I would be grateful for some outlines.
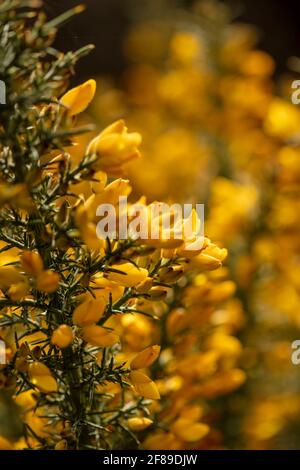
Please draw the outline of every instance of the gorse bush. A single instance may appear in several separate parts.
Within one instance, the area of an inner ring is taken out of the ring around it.
[[[213,239],[221,240],[229,250],[229,275],[237,285],[236,295],[250,320],[242,335],[245,352],[242,362],[248,373],[248,380],[240,395],[228,399],[229,419],[225,425],[231,447],[256,448],[282,448],[299,447],[299,432],[298,427],[300,411],[298,370],[291,360],[292,342],[298,338],[300,297],[299,284],[299,208],[300,176],[299,167],[300,149],[299,144],[300,110],[291,103],[293,75],[289,74],[279,80],[272,78],[276,65],[271,56],[256,47],[257,33],[251,26],[238,23],[229,8],[222,2],[206,0],[195,3],[193,9],[176,10],[167,2],[160,2],[164,7],[163,13],[154,9],[151,1],[148,16],[145,8],[133,26],[125,42],[128,65],[122,80],[122,88],[113,88],[110,83],[102,84],[101,100],[95,100],[94,114],[97,121],[105,124],[107,120],[125,116],[128,123],[143,134],[144,163],[138,161],[129,168],[137,197],[141,192],[151,199],[172,197],[179,201],[189,200],[206,201],[206,234]]]
[[[32,0],[10,0],[0,2],[0,78],[6,85],[6,104],[1,106],[0,125],[0,333],[6,349],[6,363],[0,366],[0,449],[117,449],[141,447],[152,448],[207,448],[221,445],[222,437],[218,429],[214,399],[239,387],[245,380],[244,372],[237,367],[242,347],[234,335],[243,322],[243,313],[239,302],[231,299],[235,289],[226,269],[220,267],[228,252],[204,237],[195,251],[195,238],[176,239],[166,237],[159,216],[160,238],[147,240],[98,238],[96,210],[100,204],[110,203],[118,210],[119,196],[128,196],[132,190],[129,181],[122,178],[123,166],[139,157],[140,133],[129,133],[122,119],[113,123],[84,146],[80,136],[91,129],[78,125],[78,115],[88,107],[96,91],[95,81],[91,80],[67,91],[68,84],[78,60],[92,49],[88,46],[76,52],[63,54],[53,47],[57,27],[83,9],[78,7],[49,22],[40,9],[40,2]],[[199,225],[197,214],[192,212],[193,224]],[[139,203],[150,209],[143,198]],[[134,210],[135,201],[128,206]]]

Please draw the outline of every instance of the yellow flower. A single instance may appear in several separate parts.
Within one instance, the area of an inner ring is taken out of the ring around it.
[[[18,262],[19,260],[19,252],[16,248],[12,248],[8,249],[10,247],[4,242],[0,241],[0,266],[2,266],[6,265],[10,263]]]
[[[267,76],[272,74],[275,68],[275,63],[271,56],[264,52],[256,50],[250,51],[245,56],[244,60],[242,60],[240,65],[242,72],[248,75],[252,75]]]
[[[204,253],[201,253],[194,258],[193,257],[193,262],[195,263],[197,267],[203,270],[214,270],[218,268],[222,265],[221,261],[219,259],[212,256]]]
[[[68,112],[70,116],[74,116],[81,113],[86,109],[93,99],[96,91],[96,81],[91,79],[80,85],[70,90],[60,99],[60,103],[67,108],[68,108]]]
[[[82,217],[86,217],[86,220],[94,220],[96,215],[96,211],[99,205],[103,204],[107,204],[118,205],[120,196],[127,196],[131,193],[132,189],[130,185],[128,180],[122,179],[120,178],[115,180],[105,187],[103,191],[99,193],[93,195],[88,198],[83,207],[83,210],[80,205],[78,211],[79,211],[78,215]],[[80,213],[80,212],[80,211],[86,210],[86,215]]]
[[[199,420],[202,416],[204,411],[202,407],[198,405],[190,405],[184,408],[183,408],[180,414],[180,417],[183,418],[187,419],[193,422],[195,422]]]
[[[193,259],[193,263],[199,268],[203,270],[214,270],[218,268],[222,265],[222,261],[226,258],[227,254],[227,250],[225,248],[221,248],[216,245],[212,243],[209,243],[202,252],[196,255]]]
[[[90,286],[93,290],[93,292],[96,298],[103,298],[107,304],[111,296],[113,302],[115,302],[121,298],[124,292],[124,287],[116,283],[105,278],[101,275],[97,275],[92,278]]]
[[[135,370],[130,373],[129,377],[131,382],[134,387],[135,390],[139,395],[149,399],[154,399],[152,400],[160,399],[160,395],[156,385],[149,377],[141,372]]]
[[[148,276],[148,272],[146,269],[137,267],[133,264],[129,262],[121,262],[110,266],[110,268],[121,272],[116,272],[110,271],[105,273],[104,275],[108,280],[113,281],[118,283],[122,286],[129,287],[133,287],[141,282],[145,281]]]
[[[147,277],[147,278],[136,286],[136,289],[138,293],[146,293],[150,290],[153,285],[153,280],[151,277]]]
[[[142,351],[131,361],[130,366],[131,370],[140,369],[148,367],[158,358],[160,351],[161,347],[158,345],[154,345],[147,348]]]
[[[60,278],[59,274],[51,270],[45,270],[47,271],[42,271],[37,278],[36,283],[36,287],[39,291],[47,293],[52,293],[56,291],[59,285],[60,279]]]
[[[209,379],[199,386],[199,391],[204,398],[214,398],[220,395],[224,395],[231,392],[241,386],[245,382],[246,378],[245,372],[240,369],[235,368],[230,370],[219,373]]]
[[[90,250],[95,251],[103,250],[105,246],[105,241],[98,238],[96,230],[96,226],[91,220],[90,222],[91,217],[89,216],[94,212],[91,206],[88,211],[84,204],[82,204],[77,208],[76,215],[76,220],[82,239],[87,246]]]
[[[178,281],[182,276],[184,272],[184,270],[183,266],[172,266],[168,267],[165,267],[159,270],[159,275],[160,281],[167,283],[174,283]]]
[[[119,120],[109,126],[105,129],[95,138],[91,142],[88,147],[87,152],[89,154],[97,154],[100,160],[93,166],[95,168],[114,173],[119,172],[120,168],[124,164],[139,157],[140,153],[138,149],[141,143],[142,139],[140,134],[136,132],[132,133],[128,133],[128,130],[123,120]]]
[[[82,327],[91,325],[98,322],[102,316],[105,310],[106,304],[104,299],[100,298],[98,299],[94,299],[85,301],[75,308],[73,315],[73,323],[78,326]]]
[[[195,442],[201,439],[207,435],[210,429],[208,425],[203,423],[196,423],[189,419],[185,418],[180,418],[173,423],[171,427],[171,431],[175,434],[175,436],[182,440],[186,442]]]
[[[218,352],[221,355],[225,357],[238,357],[242,352],[242,345],[238,339],[223,332],[216,332],[209,337],[205,342],[205,347]]]
[[[82,227],[81,230],[81,235],[84,242],[89,249],[96,252],[103,253],[103,252],[105,245],[105,241],[98,238],[97,234],[96,233],[96,225],[91,222],[90,222],[86,224],[88,225]]]
[[[90,344],[94,346],[102,347],[103,348],[112,346],[119,341],[119,336],[114,333],[102,327],[95,325],[91,325],[83,327],[82,334],[84,340]]]
[[[42,272],[44,268],[43,261],[41,257],[37,252],[26,251],[22,253],[21,259],[21,263],[22,267],[26,274],[27,274],[33,277],[38,277],[38,275]]]
[[[36,403],[36,398],[33,397],[34,391],[32,390],[27,390],[26,392],[22,392],[14,397],[15,402],[25,410],[25,411],[30,409],[34,407]]]
[[[104,189],[106,185],[107,181],[107,175],[106,173],[102,171],[99,171],[95,173],[93,180],[90,184],[91,184],[91,189],[92,189],[94,193],[101,193]]]
[[[41,392],[46,393],[52,393],[57,391],[58,389],[57,383],[55,379],[52,375],[50,370],[47,366],[40,362],[37,361],[30,364],[28,372],[30,380]]]
[[[23,281],[23,277],[14,267],[8,266],[1,266],[0,269],[0,288],[8,288],[13,284],[17,284]]]
[[[221,248],[216,245],[212,243],[210,243],[205,249],[204,254],[208,255],[220,260],[221,262],[224,261],[227,256],[228,252],[226,248]]]
[[[209,301],[217,303],[226,300],[232,296],[236,290],[236,285],[233,281],[229,280],[225,281],[215,285],[210,291],[207,295],[207,298]]]
[[[199,59],[202,51],[202,47],[201,45],[200,38],[194,34],[189,32],[179,32],[173,35],[170,45],[172,55],[176,60],[184,65],[188,65],[192,64],[195,60]]]
[[[51,343],[62,349],[67,347],[72,343],[73,339],[73,332],[70,326],[64,324],[62,325],[61,325],[53,332],[51,340]]]
[[[15,301],[18,301],[24,298],[29,292],[29,287],[27,283],[25,282],[21,282],[17,284],[13,284],[9,289],[8,294],[11,299]]]
[[[300,121],[300,113],[296,106],[282,99],[278,98],[274,98],[270,105],[265,121],[265,129],[270,135],[284,139],[292,138],[296,135],[299,135]]]
[[[151,419],[143,417],[132,417],[134,418],[130,418],[127,420],[127,424],[130,430],[135,431],[140,431],[145,429],[149,427],[153,422]]]
[[[154,434],[150,434],[143,443],[143,448],[150,450],[184,450],[182,440],[178,439],[173,433],[169,432],[162,432],[160,431]]]

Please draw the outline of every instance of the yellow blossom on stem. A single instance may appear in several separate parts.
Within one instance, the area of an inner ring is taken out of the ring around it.
[[[115,271],[108,271],[103,275],[109,280],[118,283],[123,286],[128,287],[132,287],[146,280],[148,276],[148,271],[145,269],[136,267],[133,263],[127,262],[121,262],[110,266],[110,269]]]
[[[123,120],[119,120],[106,128],[95,138],[92,141],[88,146],[87,153],[91,154],[95,153],[99,158],[94,167],[112,173],[118,172],[124,164],[139,157],[140,153],[138,149],[141,143],[142,139],[140,134],[136,132],[132,133],[128,133],[128,130]]]
[[[39,274],[43,271],[44,267],[43,261],[39,253],[31,251],[26,251],[22,253],[21,259],[21,263],[22,267],[26,274],[27,274],[33,277],[38,277]]]
[[[102,171],[99,171],[95,173],[93,181],[91,181],[91,188],[94,193],[101,193],[104,189],[106,185],[107,181],[107,175],[106,173]]]
[[[196,423],[189,419],[185,418],[180,418],[174,422],[171,427],[172,432],[180,439],[187,442],[193,442],[197,441],[201,439],[207,435],[210,429],[208,425],[203,423]]]
[[[36,398],[34,398],[34,394],[33,390],[29,390],[25,392],[22,392],[16,396],[14,398],[15,402],[21,407],[25,409],[23,410],[28,410],[31,408],[33,408],[36,403]]]
[[[127,420],[127,424],[130,430],[133,431],[141,431],[147,428],[153,424],[153,422],[151,419],[144,417],[132,417],[134,418],[130,418]]]
[[[115,302],[122,297],[124,291],[124,287],[119,285],[119,284],[109,280],[104,277],[98,274],[99,275],[94,276],[91,280],[90,286],[93,291],[93,293],[97,299],[102,297],[106,303],[109,302],[111,296],[113,302]]]
[[[130,373],[129,377],[131,382],[134,387],[135,391],[141,396],[151,399],[155,400],[160,399],[160,395],[156,385],[148,376],[139,371],[134,370]]]
[[[47,366],[40,362],[37,361],[30,364],[28,372],[29,374],[29,378],[33,385],[38,388],[41,392],[46,393],[52,393],[57,391],[58,389],[57,383],[55,379],[52,375],[50,370]]]
[[[73,339],[73,332],[70,326],[66,325],[61,325],[56,329],[55,329],[52,335],[51,339],[51,343],[62,349],[67,347],[72,343]]]
[[[98,322],[103,315],[106,305],[104,299],[100,298],[98,299],[93,299],[85,301],[76,307],[73,313],[73,323],[78,326],[82,327],[90,325]]]
[[[84,205],[85,209],[88,211],[88,215],[93,218],[95,217],[96,211],[99,205],[104,204],[108,204],[117,205],[121,196],[127,196],[131,193],[132,189],[129,180],[118,178],[113,181],[104,188],[100,193],[94,194],[88,198]]]
[[[38,276],[36,280],[36,287],[39,291],[47,293],[51,293],[55,292],[58,288],[60,280],[60,278],[59,274],[51,270],[45,270],[47,271],[42,271]]]
[[[81,113],[86,109],[93,99],[96,91],[96,84],[95,80],[90,79],[84,83],[70,90],[60,99],[60,103],[68,109],[69,116],[74,116]]]
[[[7,288],[11,286],[13,284],[17,284],[23,281],[23,277],[20,272],[16,271],[18,270],[13,267],[9,266],[1,266],[0,269],[0,288]]]
[[[198,254],[192,259],[194,264],[199,268],[205,270],[214,270],[222,266],[222,261],[226,258],[227,254],[227,250],[219,247],[211,243],[209,243],[202,252]]]
[[[154,345],[147,348],[142,351],[131,361],[130,366],[131,370],[146,368],[150,366],[158,357],[161,349],[159,345]]]
[[[153,434],[149,434],[143,443],[143,448],[150,450],[184,450],[184,446],[182,440],[178,439],[173,433],[169,432],[162,432],[160,431]]]
[[[83,327],[82,332],[83,339],[88,343],[92,345],[104,348],[112,346],[119,341],[119,336],[112,332],[100,326],[94,325],[91,325]]]
[[[29,287],[27,283],[25,282],[21,282],[17,284],[14,284],[9,288],[8,293],[9,297],[13,300],[17,301],[20,300],[25,297],[29,292]]]

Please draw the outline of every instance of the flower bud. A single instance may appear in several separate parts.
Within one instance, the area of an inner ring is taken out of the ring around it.
[[[68,115],[73,116],[79,114],[85,110],[93,99],[96,91],[96,81],[91,79],[87,81],[81,85],[74,88],[70,90],[60,99],[60,103],[68,109]]]
[[[195,263],[197,267],[203,270],[214,270],[220,267],[221,267],[222,263],[219,259],[204,253],[200,253],[200,254],[193,258],[193,262]]]
[[[156,301],[165,299],[168,293],[168,288],[166,287],[158,286],[154,286],[149,290],[148,294],[152,300]]]
[[[10,288],[8,292],[9,297],[13,300],[16,301],[18,301],[22,299],[27,295],[29,291],[29,287],[27,283],[25,282],[20,282],[22,283],[14,284],[10,287]]]
[[[36,286],[37,290],[38,290],[45,293],[52,293],[56,291],[59,285],[60,279],[60,278],[59,274],[51,270],[46,270],[41,273],[37,278],[36,282]]]
[[[96,163],[95,167],[111,173],[116,173],[123,164],[139,157],[140,153],[138,149],[142,139],[140,134],[135,132],[133,133],[128,133],[128,131],[123,120],[119,120],[109,126],[105,129],[95,138],[91,142],[88,147],[87,152],[89,154],[97,154],[99,158],[99,162]]]
[[[8,288],[13,284],[17,284],[23,281],[23,277],[14,267],[10,266],[1,266],[0,269],[0,288]]]
[[[28,372],[29,374],[29,378],[33,385],[37,387],[41,392],[46,393],[52,393],[57,391],[58,387],[56,381],[52,375],[50,370],[47,366],[40,362],[37,361],[30,364]]]
[[[178,418],[175,422],[171,427],[172,432],[180,439],[186,442],[195,442],[201,439],[207,435],[210,429],[208,425],[203,423],[195,423],[191,420],[184,418]]]
[[[153,279],[149,277],[147,277],[144,281],[140,282],[136,287],[136,291],[139,293],[147,293],[151,288],[153,284]]]
[[[156,385],[149,377],[141,372],[135,370],[131,372],[129,377],[131,382],[134,387],[135,391],[141,396],[145,398],[156,400],[156,399],[160,399],[160,395]]]
[[[184,272],[183,266],[170,266],[168,267],[164,267],[159,270],[159,277],[162,282],[169,283],[174,283],[178,281],[182,276]]]
[[[107,175],[106,173],[102,171],[99,171],[95,173],[93,179],[90,183],[92,189],[94,193],[101,193],[104,189],[106,185],[107,181]]]
[[[41,257],[38,252],[28,251],[26,251],[22,253],[21,259],[21,263],[22,267],[26,274],[27,274],[32,277],[36,278],[42,272],[44,268],[43,261]]]
[[[154,345],[147,348],[142,351],[131,361],[130,366],[132,370],[145,368],[150,366],[158,357],[161,349],[159,345]]]
[[[112,346],[119,341],[119,336],[114,333],[102,327],[95,325],[91,325],[89,326],[85,326],[82,331],[83,339],[88,343],[94,346],[103,347],[103,348]]]
[[[149,427],[153,422],[151,419],[143,417],[132,417],[134,418],[130,418],[127,420],[127,424],[130,430],[135,431],[141,431]]]
[[[73,339],[73,332],[70,326],[63,324],[65,325],[61,325],[52,333],[51,343],[62,349],[67,347],[72,343]]]
[[[129,262],[123,262],[110,266],[110,268],[116,271],[110,271],[105,273],[104,275],[108,280],[116,282],[125,287],[133,287],[142,282],[145,281],[148,276],[148,271],[143,268],[138,268],[133,264]],[[115,272],[119,270],[121,272]]]
[[[102,316],[105,310],[106,304],[103,298],[93,299],[85,301],[75,308],[73,315],[73,323],[78,326],[82,327],[90,325],[98,322]]]

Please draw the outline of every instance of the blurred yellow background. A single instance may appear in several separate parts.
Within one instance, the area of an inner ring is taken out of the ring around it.
[[[300,109],[291,103],[291,82],[297,76],[296,72],[272,79],[276,64],[270,55],[256,48],[257,31],[250,26],[233,22],[230,9],[217,1],[196,2],[192,9],[169,9],[162,20],[154,9],[139,16],[126,38],[124,49],[128,65],[119,84],[100,76],[98,84],[98,95],[92,111],[95,120],[103,125],[124,116],[128,124],[143,135],[143,159],[129,166],[128,173],[134,184],[137,197],[145,193],[150,202],[158,199],[173,202],[197,202],[206,204],[206,235],[222,242],[230,250],[227,266],[237,287],[235,300],[245,312],[246,321],[240,335],[244,348],[242,363],[248,377],[246,385],[223,403],[227,411],[223,418],[225,441],[231,448],[300,448],[300,395],[299,368],[291,362],[291,343],[300,336],[300,265],[299,261],[300,235],[299,213],[300,209]]]

